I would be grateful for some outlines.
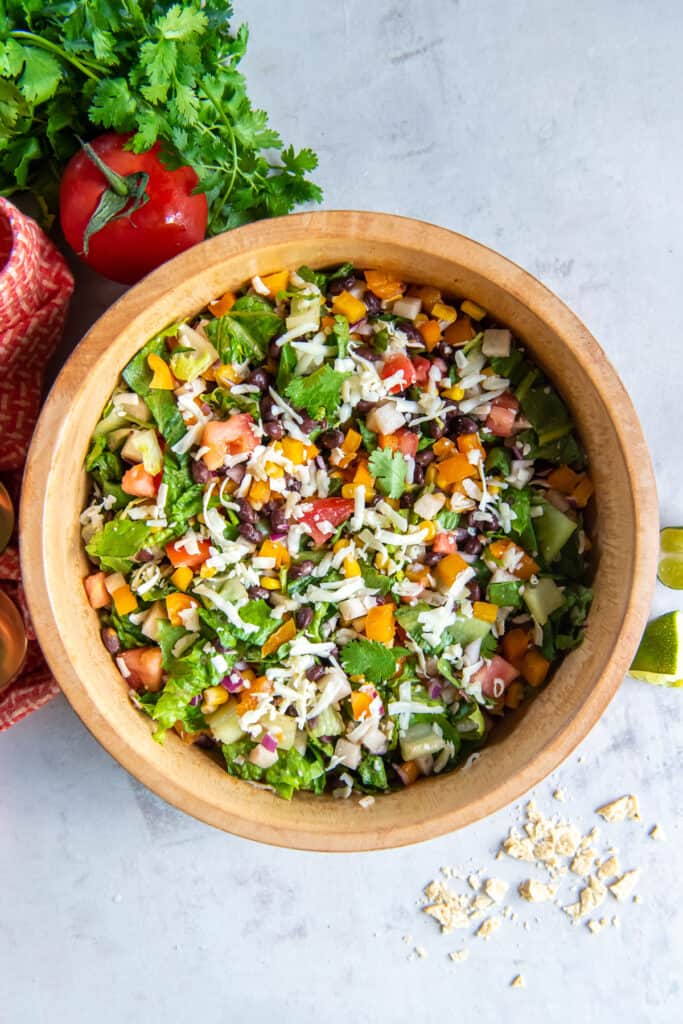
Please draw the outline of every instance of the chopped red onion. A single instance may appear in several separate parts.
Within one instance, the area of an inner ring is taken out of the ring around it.
[[[221,686],[231,693],[239,692],[244,686],[244,679],[239,672],[233,669],[232,671],[221,680]]]
[[[246,471],[245,466],[241,464],[239,464],[226,470],[225,475],[227,477],[236,483],[240,484]]]
[[[443,690],[443,686],[438,682],[434,681],[430,683],[429,690],[429,697],[432,699],[438,699],[441,697]]]
[[[274,752],[277,748],[277,742],[273,736],[267,733],[261,738],[261,744],[267,751]]]
[[[201,701],[201,697],[200,695],[196,695],[190,699],[190,706],[195,707],[199,705]]]

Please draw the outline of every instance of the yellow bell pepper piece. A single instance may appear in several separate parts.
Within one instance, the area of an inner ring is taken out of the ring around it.
[[[432,308],[431,313],[435,320],[451,323],[457,319],[457,312],[454,307],[437,301]]]
[[[138,608],[138,604],[137,599],[127,583],[124,586],[119,588],[111,595],[113,600],[116,612],[120,616],[126,615],[134,611]]]
[[[270,497],[270,488],[267,481],[262,481],[254,480],[251,485],[249,491],[249,500],[252,505],[260,507],[268,501]]]
[[[348,556],[350,557],[345,558],[343,564],[345,578],[360,577],[362,574],[360,566],[358,562],[355,558]]]
[[[194,598],[182,593],[172,593],[166,597],[166,608],[169,619],[172,625],[177,626],[183,625],[183,621],[181,617],[180,613],[193,608],[197,607],[198,603]]]
[[[495,560],[501,561],[508,550],[513,549],[517,557],[517,563],[515,569],[511,571],[518,579],[527,580],[533,575],[539,572],[540,568],[536,562],[520,547],[510,540],[504,538],[495,541],[490,544],[486,550],[486,554],[491,555]]]
[[[286,269],[278,272],[262,277],[263,284],[268,288],[271,298],[275,298],[278,293],[286,290],[289,279],[289,273]]]
[[[181,591],[186,591],[192,580],[193,576],[193,571],[187,566],[181,566],[174,571],[170,578],[172,583]]]
[[[473,302],[469,300],[464,300],[461,304],[461,312],[473,319],[479,322],[486,314],[486,310]]]
[[[262,576],[260,579],[260,586],[267,590],[272,591],[280,590],[281,588],[280,581],[273,577],[266,576]]]
[[[351,701],[352,713],[354,720],[359,721],[370,715],[370,706],[372,702],[372,698],[370,694],[364,691],[354,691],[351,695]]]
[[[238,383],[240,378],[234,367],[230,364],[222,364],[214,369],[214,380],[222,387],[228,387],[233,383]]]
[[[442,396],[453,401],[460,401],[463,399],[465,392],[463,388],[457,385],[453,385],[442,392]]]
[[[364,318],[367,311],[365,304],[347,291],[343,291],[342,293],[334,298],[332,309],[335,314],[345,316],[348,320],[350,325]]]
[[[268,639],[262,647],[262,657],[266,657],[278,650],[281,645],[290,641],[296,636],[296,628],[294,620],[290,618],[281,625]]]
[[[396,626],[395,621],[393,603],[382,604],[369,609],[367,614],[365,630],[367,638],[385,644],[393,644]]]
[[[168,364],[158,355],[154,353],[150,353],[147,358],[148,365],[153,374],[152,379],[149,385],[150,389],[167,390],[174,390],[176,383],[170,368]]]
[[[435,538],[437,530],[436,524],[432,521],[425,520],[419,523],[417,529],[421,531],[425,531],[424,543],[431,543]]]
[[[283,567],[288,567],[291,563],[291,558],[287,547],[279,542],[265,539],[259,551],[259,556],[265,558],[273,558],[275,561],[275,566],[278,570]]]

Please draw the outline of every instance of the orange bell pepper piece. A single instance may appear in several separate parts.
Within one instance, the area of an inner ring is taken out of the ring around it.
[[[153,371],[153,376],[149,386],[151,389],[168,390],[174,390],[176,383],[169,365],[158,355],[154,353],[150,353],[147,358],[148,367]]]
[[[479,451],[483,460],[485,457],[486,453],[477,433],[461,434],[457,440],[457,444],[459,451],[466,456],[470,451]]]
[[[566,495],[571,494],[580,481],[582,477],[568,466],[564,465],[554,470],[548,475],[547,480],[551,487]]]
[[[456,347],[462,346],[475,337],[475,332],[470,319],[466,316],[461,316],[447,327],[444,332],[444,341],[447,343]]]
[[[275,298],[279,292],[286,291],[289,279],[289,273],[286,269],[278,272],[262,277],[263,284],[268,288],[271,298]]]
[[[120,616],[129,614],[138,608],[138,603],[136,598],[129,585],[125,584],[124,586],[119,588],[112,593],[112,598],[116,612]]]
[[[456,551],[445,556],[438,562],[434,572],[436,580],[441,588],[448,589],[452,586],[459,574],[469,568],[468,564]]]
[[[367,270],[363,272],[369,289],[381,299],[387,301],[398,298],[402,295],[406,288],[406,284],[384,271],[374,270]]]
[[[522,661],[528,650],[531,640],[531,631],[519,628],[514,628],[504,635],[502,643],[504,658],[518,670],[521,668]]]
[[[395,632],[394,604],[387,603],[370,608],[367,614],[365,630],[367,638],[388,645],[393,644]]]
[[[453,454],[456,450],[456,445],[452,440],[446,437],[443,437],[434,443],[432,449],[435,455],[440,458]]]
[[[440,462],[437,467],[437,486],[444,488],[450,485],[461,483],[465,479],[475,477],[478,475],[477,467],[471,464],[466,456],[458,452]]]
[[[441,330],[438,321],[434,320],[428,320],[418,324],[418,329],[422,337],[426,349],[431,352],[439,343],[441,339]]]
[[[221,317],[230,311],[236,302],[236,295],[231,291],[226,291],[220,298],[210,303],[208,307],[210,312],[216,317]]]
[[[518,579],[527,580],[533,575],[541,570],[539,565],[520,547],[510,540],[504,539],[493,541],[488,547],[487,552],[496,560],[501,561],[508,550],[514,549],[518,557],[517,566],[512,572]]]
[[[529,684],[534,687],[538,687],[542,685],[546,679],[550,666],[550,662],[536,649],[532,649],[527,652],[524,657],[521,664],[521,670],[522,674]]]
[[[584,508],[588,503],[594,491],[594,486],[589,476],[584,476],[572,492],[571,496],[579,508]]]
[[[181,627],[184,623],[180,613],[198,606],[197,600],[184,593],[179,592],[175,592],[166,596],[166,607],[169,619],[172,625]]]
[[[420,769],[416,760],[405,762],[400,765],[401,771],[401,779],[405,785],[409,785],[415,782],[420,775]]]
[[[359,721],[369,716],[370,712],[370,706],[372,702],[372,698],[369,693],[362,691],[354,691],[351,695],[352,714],[355,720]]]
[[[281,645],[290,641],[296,636],[296,628],[294,620],[290,618],[283,623],[266,641],[262,647],[262,657],[266,657],[278,650]]]

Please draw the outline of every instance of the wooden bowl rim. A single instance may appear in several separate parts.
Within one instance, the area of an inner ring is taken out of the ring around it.
[[[130,774],[174,806],[207,823],[243,837],[278,846],[316,851],[347,852],[392,848],[439,836],[481,819],[519,798],[556,768],[586,736],[613,697],[630,664],[648,615],[654,585],[658,545],[658,507],[654,475],[643,433],[631,400],[605,353],[580,320],[553,292],[521,267],[495,251],[456,232],[420,220],[389,214],[341,210],[302,213],[247,225],[199,244],[161,267],[124,294],[92,326],[62,368],[46,400],[30,446],[24,476],[20,509],[21,565],[24,586],[35,629],[47,661],[67,699],[91,733]],[[378,831],[367,811],[367,826],[350,834],[342,827],[321,833],[312,815],[305,824],[290,825],[284,833],[220,806],[167,775],[135,751],[99,711],[67,655],[50,602],[43,537],[43,505],[23,497],[42,493],[54,453],[59,447],[60,397],[83,371],[75,359],[95,349],[124,312],[132,320],[144,306],[156,301],[223,260],[311,236],[332,240],[376,240],[404,249],[423,249],[426,244],[488,280],[526,306],[570,347],[602,400],[620,441],[638,527],[633,560],[633,573],[625,614],[602,673],[588,699],[532,760],[472,803]]]

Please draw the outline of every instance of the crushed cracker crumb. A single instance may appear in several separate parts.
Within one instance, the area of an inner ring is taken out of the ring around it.
[[[420,959],[424,959],[428,956],[427,952],[425,948],[421,946],[416,946],[414,950],[416,954]]]
[[[510,987],[515,989],[527,987],[526,986],[525,980],[521,974],[519,974],[514,977],[510,983]]]
[[[545,902],[553,899],[557,890],[557,886],[549,883],[545,883],[532,879],[525,879],[518,887],[519,894],[527,901],[533,903]]]
[[[651,839],[658,841],[665,841],[667,837],[663,829],[659,824],[655,824],[649,832],[648,834]]]
[[[463,948],[456,951],[449,952],[449,958],[454,962],[463,962],[467,960],[469,956],[469,952],[467,948]]]
[[[600,815],[605,821],[612,823],[621,822],[628,819],[629,820],[641,821],[637,797],[633,795],[625,795],[605,805],[596,810],[596,814]]]
[[[639,869],[634,869],[625,873],[613,883],[609,887],[610,892],[619,900],[625,900],[630,896],[638,881],[640,873]]]
[[[564,790],[559,786],[553,793],[553,797],[556,801],[561,802],[566,802],[566,794]]]
[[[501,920],[497,917],[491,917],[484,920],[476,932],[476,936],[485,939],[487,939],[497,932],[501,925]]]

